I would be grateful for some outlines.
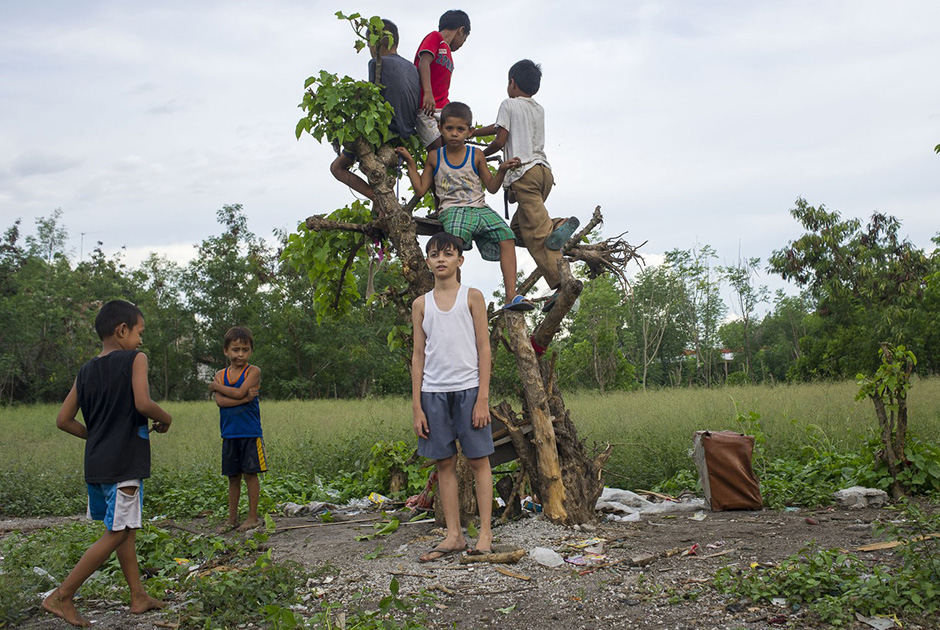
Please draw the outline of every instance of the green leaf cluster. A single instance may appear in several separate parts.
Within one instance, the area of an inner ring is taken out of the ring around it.
[[[309,77],[304,84],[305,92],[299,107],[306,113],[299,120],[295,128],[295,135],[299,139],[303,133],[308,133],[321,143],[323,139],[346,146],[360,138],[376,149],[390,138],[389,125],[393,115],[393,108],[381,95],[380,86],[366,81],[359,81],[346,76],[341,78],[322,69],[318,75]]]

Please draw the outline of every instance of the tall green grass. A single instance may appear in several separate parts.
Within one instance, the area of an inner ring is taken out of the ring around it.
[[[576,393],[565,397],[576,425],[587,444],[613,442],[616,448],[607,466],[607,484],[629,488],[647,488],[692,464],[688,455],[695,430],[740,429],[734,420],[737,413],[759,412],[767,440],[767,456],[797,455],[803,446],[823,443],[837,451],[857,451],[876,427],[871,402],[854,402],[856,384],[849,382],[775,386],[748,386],[713,389],[672,389],[646,392]],[[316,477],[333,479],[341,472],[364,469],[370,448],[376,441],[401,440],[412,441],[410,401],[402,397],[360,400],[262,401],[261,410],[271,479],[290,475],[295,483],[312,483]],[[85,495],[82,473],[83,441],[55,429],[56,405],[0,407],[0,515],[65,514],[83,511]],[[144,496],[169,496],[175,489],[188,490],[185,507],[193,513],[223,505],[226,487],[219,471],[221,446],[217,408],[209,401],[165,404],[175,421],[167,434],[152,434],[153,477]],[[940,432],[940,378],[916,380],[909,395],[910,425],[912,433],[933,441]]]

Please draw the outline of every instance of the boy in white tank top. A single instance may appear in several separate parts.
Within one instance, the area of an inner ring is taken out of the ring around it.
[[[493,486],[489,455],[494,453],[488,402],[491,361],[485,302],[481,291],[460,285],[458,273],[463,261],[460,239],[441,231],[432,237],[426,247],[428,265],[435,279],[434,289],[414,300],[412,314],[414,345],[412,363],[413,409],[413,428],[418,438],[419,455],[437,460],[439,496],[443,509],[447,532],[443,541],[419,557],[419,562],[430,562],[453,553],[489,553],[492,545],[491,519]],[[463,535],[460,521],[456,467],[456,444],[458,440],[474,474],[480,521],[479,538],[472,551]]]

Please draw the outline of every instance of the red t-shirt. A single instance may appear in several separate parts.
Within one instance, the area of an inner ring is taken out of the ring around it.
[[[430,83],[435,100],[436,108],[440,109],[449,103],[448,95],[451,76],[454,68],[450,46],[441,36],[440,32],[435,31],[428,34],[420,44],[415,56],[414,63],[418,67],[420,58],[422,52],[429,52],[433,57],[430,67]],[[419,103],[423,102],[424,94],[422,85]]]

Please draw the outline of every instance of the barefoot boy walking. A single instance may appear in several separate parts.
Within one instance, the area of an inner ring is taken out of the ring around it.
[[[442,231],[431,238],[426,247],[428,265],[434,276],[434,289],[414,301],[412,314],[414,343],[412,366],[413,403],[413,427],[418,439],[418,454],[436,460],[439,489],[447,530],[445,539],[419,558],[419,562],[428,562],[469,549],[461,529],[456,470],[456,443],[458,439],[474,474],[480,521],[479,538],[474,551],[489,552],[491,548],[492,475],[488,456],[494,452],[488,402],[491,361],[485,303],[481,291],[459,284],[458,271],[463,262],[460,239]]]
[[[142,312],[132,303],[116,299],[105,304],[96,316],[95,329],[102,341],[102,353],[82,366],[58,414],[56,422],[58,428],[86,440],[84,466],[88,495],[88,517],[104,521],[107,530],[84,554],[63,582],[41,602],[44,609],[75,626],[87,627],[92,624],[78,613],[73,600],[76,591],[115,551],[131,594],[130,612],[137,614],[164,606],[163,602],[148,596],[141,583],[135,545],[136,529],[141,528],[143,479],[150,476],[149,430],[166,433],[172,417],[150,398],[147,377],[148,363],[146,355],[138,351],[144,326]],[[75,420],[80,408],[85,424]],[[148,417],[154,422],[148,431]]]

